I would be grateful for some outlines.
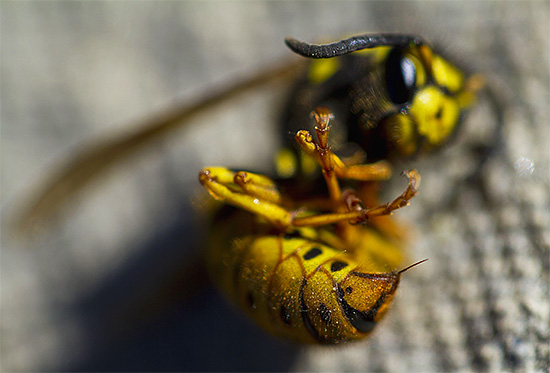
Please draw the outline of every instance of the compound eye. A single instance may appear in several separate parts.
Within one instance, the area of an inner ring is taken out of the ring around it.
[[[389,54],[386,63],[385,75],[387,91],[392,102],[399,105],[409,102],[412,98],[416,82],[416,67],[413,61],[408,57],[404,56],[401,48],[394,48]]]

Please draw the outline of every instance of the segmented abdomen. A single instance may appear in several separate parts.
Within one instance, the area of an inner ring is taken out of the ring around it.
[[[352,256],[322,244],[303,238],[286,238],[281,236],[265,235],[234,239],[230,246],[212,245],[207,260],[212,279],[231,300],[244,310],[263,328],[276,335],[304,343],[336,343],[366,337],[388,309],[399,281],[399,276],[396,272],[376,273],[364,265],[358,265]]]

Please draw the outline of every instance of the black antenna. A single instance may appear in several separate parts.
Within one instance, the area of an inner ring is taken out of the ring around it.
[[[419,36],[404,34],[366,34],[351,37],[337,42],[326,44],[311,44],[299,41],[293,38],[287,37],[285,40],[286,45],[294,52],[302,56],[312,58],[330,58],[344,55],[355,51],[383,46],[397,46],[404,47],[412,43],[418,45],[423,44],[423,40]]]
[[[424,259],[422,260],[417,262],[399,271],[398,274],[401,274],[406,271],[418,265],[427,261],[428,261],[428,259]]]

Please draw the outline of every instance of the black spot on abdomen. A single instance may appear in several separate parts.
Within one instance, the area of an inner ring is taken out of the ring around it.
[[[309,260],[314,258],[322,254],[322,250],[320,248],[316,247],[309,249],[303,256],[304,261],[305,260]]]
[[[348,264],[348,263],[340,261],[336,261],[332,263],[330,267],[331,272],[335,272],[339,271],[349,265]]]

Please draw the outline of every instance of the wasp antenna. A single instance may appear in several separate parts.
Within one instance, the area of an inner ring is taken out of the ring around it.
[[[411,265],[399,271],[398,274],[401,274],[406,271],[414,267],[427,261],[428,261],[428,258],[426,258]]]
[[[412,43],[418,45],[423,44],[423,40],[419,36],[404,34],[364,34],[355,36],[332,43],[326,44],[311,44],[294,39],[290,37],[285,38],[286,45],[294,52],[302,56],[310,58],[330,58],[344,55],[358,50],[367,49],[384,46],[399,46],[404,47]]]

